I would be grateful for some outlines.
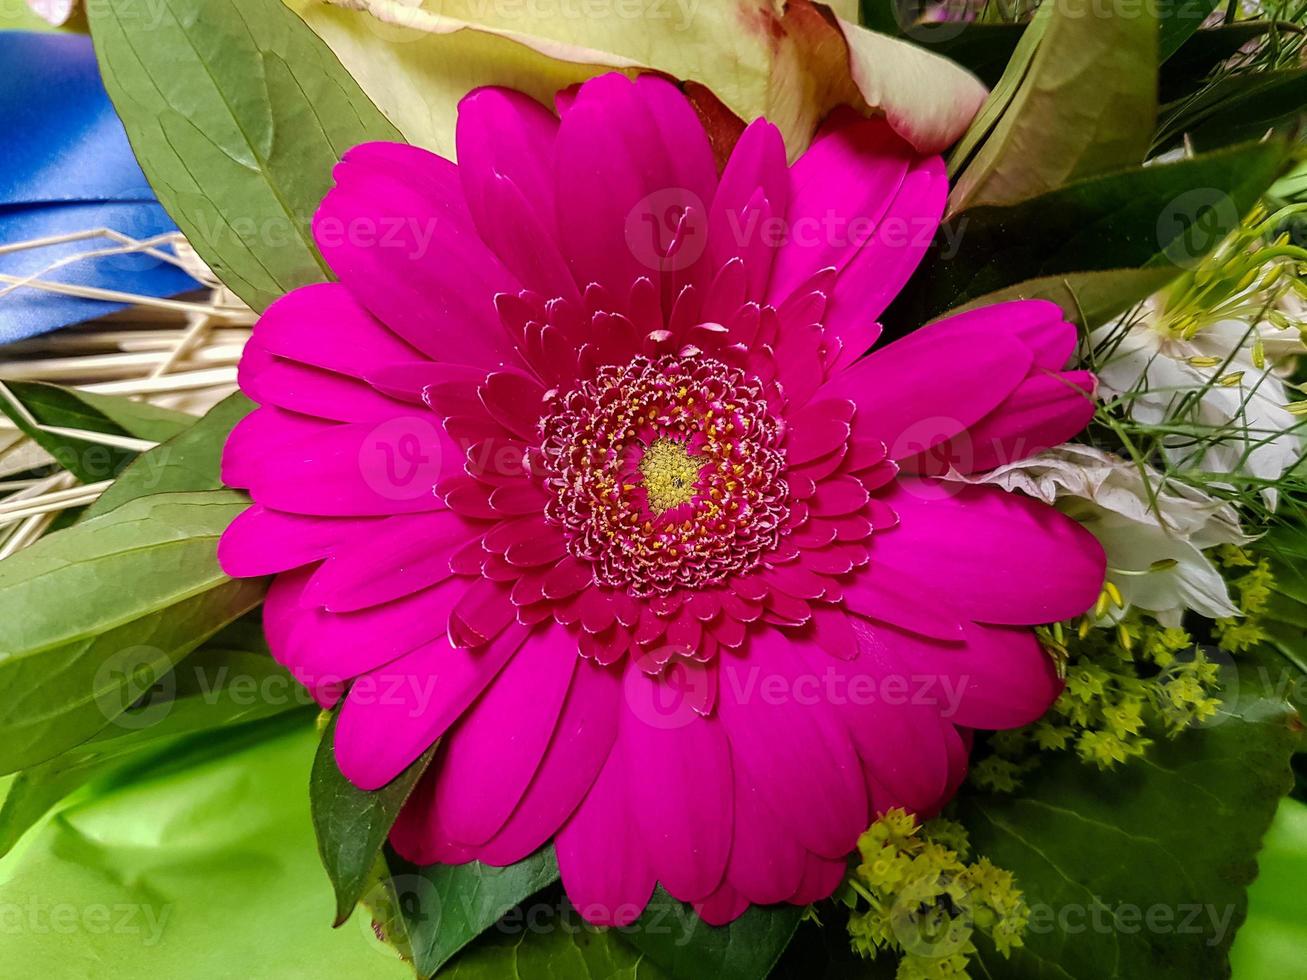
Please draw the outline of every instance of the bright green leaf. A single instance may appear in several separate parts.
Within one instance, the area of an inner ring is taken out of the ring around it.
[[[97,783],[64,805],[0,864],[0,909],[6,910],[0,974],[6,978],[174,978],[188,980],[365,978],[369,980],[412,980],[412,970],[375,937],[365,921],[334,931],[330,926],[333,899],[314,851],[307,795],[304,791],[317,740],[310,714],[297,712],[188,741],[184,751],[168,747],[142,760],[129,771]]]
[[[232,581],[218,567],[214,550],[221,532],[248,503],[240,494],[221,492],[157,495],[131,503],[106,516],[51,534],[0,563],[0,712],[0,772],[12,772],[50,760],[102,730],[154,686],[161,676],[210,636],[254,606],[263,596],[262,580]]]
[[[148,753],[167,746],[179,751],[187,738],[198,732],[210,732],[239,725],[288,710],[305,709],[313,702],[289,673],[274,661],[266,649],[231,649],[223,642],[226,629],[161,678],[156,687],[97,735],[51,760],[19,773],[0,807],[0,857],[9,851],[23,834],[56,803],[81,786],[135,764]]]
[[[639,949],[676,980],[695,980],[707,976],[723,980],[765,980],[796,933],[804,908],[792,905],[752,906],[741,916],[726,926],[714,927],[703,922],[689,905],[679,903],[659,887],[640,918],[622,933],[624,939]]]
[[[1241,980],[1282,977],[1289,963],[1302,962],[1307,946],[1307,916],[1303,916],[1303,885],[1307,880],[1307,804],[1293,799],[1283,800],[1258,856],[1259,876],[1248,891],[1248,919],[1239,932],[1231,953],[1231,963],[1235,977]]]
[[[341,774],[335,758],[334,739],[338,715],[333,714],[321,741],[310,778],[309,792],[319,853],[337,896],[336,926],[347,920],[371,883],[373,870],[396,817],[429,764],[435,749],[434,745],[387,786],[375,792],[359,790]]]
[[[278,0],[163,0],[148,6],[121,1],[88,4],[92,34],[105,83],[143,169],[159,199],[210,268],[254,309],[261,309],[291,288],[329,278],[310,234],[310,218],[330,186],[332,168],[347,148],[364,141],[401,138],[322,42]]]

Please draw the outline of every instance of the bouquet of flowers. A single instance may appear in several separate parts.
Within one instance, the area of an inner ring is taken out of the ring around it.
[[[0,365],[0,408],[11,422],[0,494],[0,975],[672,977],[834,976],[1167,978],[1288,976],[1307,951],[1300,894],[1307,822],[1295,773],[1307,676],[1307,470],[1303,462],[1307,217],[1302,4],[1045,0],[1035,3],[743,0],[92,0],[42,11],[85,18],[105,88],[154,197],[178,230],[113,248],[184,273],[150,296],[202,284],[208,296],[149,301],[187,322],[144,386],[110,391],[94,376],[51,385],[28,341]],[[40,270],[0,281],[0,305],[40,287],[122,306],[123,290],[51,283]],[[204,383],[156,383],[222,344],[233,353]],[[121,323],[121,312],[69,333],[82,341]]]

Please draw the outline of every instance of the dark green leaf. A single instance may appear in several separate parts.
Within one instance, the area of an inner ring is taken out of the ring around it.
[[[440,980],[586,980],[667,980],[667,975],[647,957],[628,944],[614,930],[597,930],[585,924],[574,916],[567,922],[543,922],[533,928],[525,922],[502,925],[468,949],[440,973]]]
[[[1159,22],[1159,49],[1161,61],[1165,61],[1173,56],[1201,26],[1221,0],[1160,0],[1158,12]]]
[[[1076,0],[1049,0],[1040,7],[994,93],[954,157],[951,168],[958,176],[949,199],[952,213],[980,205],[1017,203],[1079,179],[1143,163],[1155,127],[1157,78],[1157,24],[1155,7],[1126,0],[1109,0],[1090,16]],[[1028,38],[1035,37],[1032,53]]]
[[[219,535],[248,502],[233,492],[159,495],[137,501],[103,517],[50,535],[0,563],[0,707],[0,772],[12,772],[50,760],[102,730],[150,690],[167,671],[215,632],[253,607],[263,596],[262,580],[232,581],[219,570],[214,552]]]
[[[223,446],[232,427],[255,407],[243,394],[236,393],[221,402],[188,428],[161,445],[140,455],[86,512],[87,519],[103,515],[127,502],[150,494],[221,489],[220,465]]]
[[[769,975],[797,929],[804,909],[793,905],[753,906],[727,926],[715,927],[705,924],[690,906],[678,902],[659,887],[640,918],[622,933],[624,939],[646,954],[651,960],[677,980],[695,980],[707,976],[725,980],[762,980]]]
[[[1307,68],[1234,74],[1225,76],[1190,97],[1166,107],[1159,130],[1156,147],[1159,151],[1178,145],[1187,137],[1191,145],[1200,150],[1212,149],[1263,137],[1269,130],[1290,127],[1302,118],[1307,104]]]
[[[945,222],[925,262],[886,316],[886,324],[909,330],[954,307],[1025,281],[1109,269],[1190,265],[1217,244],[1275,179],[1287,156],[1287,145],[1274,141],[1234,148],[1171,164],[1157,165],[1084,180],[1012,207],[976,207]]]
[[[558,880],[559,874],[552,847],[548,847],[528,859],[503,869],[474,862],[461,865],[436,865],[418,868],[391,852],[386,855],[409,943],[419,976],[430,977],[461,950],[526,899]],[[539,958],[543,968],[557,957],[578,955],[585,962],[584,950],[553,948],[549,940],[523,922],[516,925],[528,940],[515,949],[522,957]],[[483,959],[477,954],[459,957],[448,975],[477,976],[479,967],[467,967],[469,963],[503,962],[498,953]],[[612,965],[639,960],[626,950],[619,942],[603,958]],[[520,976],[606,976],[610,974],[538,974],[520,965]],[[557,916],[566,908],[560,900],[550,905],[549,911]],[[579,917],[569,909],[573,929],[582,926]],[[506,922],[498,932],[508,935],[514,926]],[[568,930],[550,929],[549,934]]]
[[[121,397],[99,395],[45,383],[11,381],[0,383],[0,409],[22,431],[53,456],[56,462],[87,484],[114,478],[140,452],[136,442],[160,442],[178,433],[193,421],[192,416]],[[78,432],[101,435],[108,438],[78,437]]]
[[[387,786],[375,792],[360,791],[342,775],[336,763],[334,744],[337,715],[333,714],[319,746],[310,779],[309,792],[319,853],[333,886],[337,904],[335,925],[340,925],[347,920],[371,883],[373,870],[398,813],[429,764],[435,749],[434,745]]]
[[[257,311],[293,287],[329,278],[309,231],[310,218],[330,185],[332,167],[350,146],[372,140],[399,140],[398,132],[373,105],[327,47],[279,0],[164,0],[148,6],[119,0],[88,5],[92,33],[104,81],[145,173],[161,201],[203,259],[222,280]]]
[[[1268,21],[1245,21],[1198,31],[1188,38],[1164,65],[1160,81],[1160,98],[1163,103],[1171,102],[1197,89],[1214,68],[1231,57],[1246,44],[1264,35],[1273,25]]]
[[[1069,273],[1062,275],[1030,280],[986,294],[948,312],[958,312],[1012,300],[1037,298],[1055,301],[1071,320],[1089,329],[1102,325],[1158,290],[1177,276],[1177,270],[1170,267],[1137,269],[1116,269]]]
[[[1071,752],[1049,758],[1025,780],[1019,796],[966,795],[958,810],[976,852],[1014,873],[1032,911],[1023,946],[1007,961],[981,943],[988,974],[1018,980],[1101,980],[1108,977],[1187,980],[1228,976],[1227,953],[1247,908],[1245,890],[1256,874],[1255,853],[1290,780],[1289,758],[1301,742],[1301,724],[1294,709],[1254,669],[1225,672],[1225,708],[1215,721],[1172,740],[1159,739],[1146,758],[1105,773],[1088,767]]]
[[[1026,24],[1001,24],[970,23],[950,37],[942,38],[929,45],[930,49],[962,65],[975,74],[989,87],[997,85],[1014,54]]]

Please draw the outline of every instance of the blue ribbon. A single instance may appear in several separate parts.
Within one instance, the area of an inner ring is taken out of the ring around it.
[[[139,240],[175,230],[175,225],[159,205],[134,158],[128,140],[101,83],[90,39],[79,35],[0,31],[0,164],[0,246],[106,227]],[[139,253],[83,259],[51,271],[42,271],[63,258],[114,246],[112,239],[100,237],[0,254],[0,273],[14,277],[40,273],[41,279],[161,298],[196,288],[199,283],[170,263]],[[22,287],[0,294],[0,344],[9,342],[101,316],[127,305],[66,296],[31,287]]]

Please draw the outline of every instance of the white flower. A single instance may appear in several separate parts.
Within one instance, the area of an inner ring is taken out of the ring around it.
[[[1163,475],[1089,446],[1069,444],[976,476],[950,474],[950,478],[970,483],[992,484],[1043,500],[1079,521],[1099,539],[1107,554],[1108,578],[1119,588],[1126,603],[1151,612],[1165,625],[1177,625],[1186,609],[1212,619],[1240,614],[1231,601],[1224,580],[1203,551],[1218,545],[1247,543],[1234,509],[1190,486],[1167,480]]]
[[[1295,400],[1276,373],[1304,352],[1301,305],[1276,258],[1269,259],[1247,242],[1259,229],[1252,223],[1236,233],[1194,272],[1185,275],[1130,314],[1091,333],[1090,340],[1100,399],[1120,399],[1121,410],[1137,424],[1177,428],[1160,436],[1161,452],[1178,471],[1249,477],[1261,484],[1267,505],[1274,506],[1278,495],[1271,484],[1302,458],[1303,446],[1297,428],[1301,421],[1285,407]]]

